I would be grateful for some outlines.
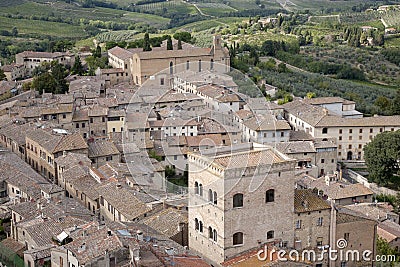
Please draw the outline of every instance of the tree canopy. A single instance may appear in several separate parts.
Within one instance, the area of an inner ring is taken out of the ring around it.
[[[5,75],[3,70],[1,68],[0,70],[0,81],[5,79],[6,77],[6,75]]]
[[[399,174],[400,145],[400,130],[393,132],[384,132],[378,135],[368,144],[364,148],[364,155],[366,163],[368,168],[369,174],[368,179],[372,182],[374,182],[380,185],[386,185],[394,183],[397,185],[400,179]]]
[[[68,86],[65,79],[68,73],[65,66],[55,61],[43,64],[35,69],[34,74],[34,78],[31,86],[41,94],[44,92],[51,93],[59,94],[64,93],[68,90]]]

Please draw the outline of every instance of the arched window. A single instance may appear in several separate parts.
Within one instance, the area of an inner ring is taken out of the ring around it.
[[[199,185],[197,181],[195,183],[195,194],[199,194]]]
[[[199,230],[199,221],[196,217],[195,220],[195,230]]]
[[[173,63],[171,60],[170,65],[170,73],[172,76],[173,72]]]
[[[213,197],[213,204],[216,205],[217,205],[217,194],[214,190]]]
[[[208,234],[210,239],[213,239],[213,229],[210,227],[208,227]]]
[[[212,58],[210,64],[210,69],[212,70],[214,66],[214,61]]]
[[[233,208],[239,207],[243,207],[243,194],[239,193],[238,193],[234,195],[233,198]]]
[[[203,232],[203,222],[201,221],[199,221],[199,230],[202,234]]]
[[[217,232],[214,228],[213,233],[213,241],[217,242]]]
[[[213,200],[213,193],[211,189],[209,189],[208,192],[208,198],[209,202],[211,202],[212,204]]]
[[[274,237],[274,231],[268,231],[267,234],[267,239],[275,238]]]
[[[238,232],[234,234],[233,237],[233,245],[242,245],[243,243],[243,234],[242,232]]]
[[[202,196],[203,196],[203,188],[202,184],[199,184],[199,195]]]
[[[269,189],[271,190],[266,191],[266,203],[270,202],[274,202],[274,189]]]
[[[202,70],[201,61],[200,59],[198,65],[199,63],[198,67],[200,73]]]
[[[186,70],[189,70],[190,66],[190,64],[189,60],[187,60],[186,65]]]

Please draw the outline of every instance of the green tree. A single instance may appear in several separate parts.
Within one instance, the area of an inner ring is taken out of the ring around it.
[[[14,26],[12,29],[12,36],[17,37],[18,36],[18,32],[17,27]]]
[[[171,178],[176,176],[176,172],[175,169],[169,166],[166,166],[165,169],[165,175],[167,178]]]
[[[374,105],[377,106],[381,111],[385,111],[391,108],[391,101],[387,98],[383,96],[380,96],[375,100]]]
[[[51,74],[53,77],[56,83],[56,86],[53,92],[57,94],[64,93],[68,90],[68,86],[66,81],[65,79],[68,74],[68,72],[65,67],[65,66],[55,61],[53,61],[51,65]]]
[[[316,93],[314,92],[307,92],[306,97],[309,99],[315,98],[316,97]]]
[[[167,50],[173,50],[173,47],[172,40],[171,36],[168,36],[167,43]]]
[[[285,63],[281,62],[282,63],[278,64],[277,69],[278,72],[283,73],[288,72],[288,69]]]
[[[364,153],[365,161],[367,165],[369,173],[368,177],[369,181],[374,182],[380,185],[387,185],[394,181],[399,180],[399,164],[398,162],[400,158],[400,130],[393,132],[384,132],[378,135],[368,144],[364,148]]]
[[[178,45],[177,49],[180,50],[182,50],[182,43],[180,39],[178,39]]]
[[[46,72],[36,77],[35,76],[32,82],[32,88],[36,90],[41,94],[45,91],[46,92],[53,92],[57,85],[55,80],[53,76],[48,72]]]
[[[101,56],[101,47],[98,45],[97,45],[95,50],[93,51],[92,52],[92,56],[96,58],[100,58]]]
[[[146,32],[144,36],[143,47],[143,51],[150,51],[152,50],[150,45],[149,34]]]
[[[400,115],[400,89],[398,89],[394,98],[391,103],[391,110],[392,114],[396,115]]]
[[[98,68],[103,69],[107,67],[108,60],[107,57],[102,57],[98,58],[93,56],[89,56],[84,60],[87,62],[89,69],[89,73],[90,75],[94,75],[94,71]]]
[[[376,241],[377,255],[395,255],[396,257],[396,262],[400,261],[399,260],[399,254],[396,250],[395,248],[391,247],[389,243],[383,238],[378,236]],[[393,262],[388,263],[384,265],[382,266],[395,266]],[[378,265],[381,266],[383,265]]]
[[[83,75],[84,73],[84,69],[81,61],[79,56],[76,56],[75,59],[74,65],[73,65],[71,70],[71,74]]]
[[[188,43],[192,43],[193,41],[191,34],[188,32],[178,32],[173,35],[173,37],[174,39],[183,41],[184,42]]]
[[[6,78],[6,75],[5,75],[3,70],[1,68],[0,71],[0,81],[3,80],[7,79]]]

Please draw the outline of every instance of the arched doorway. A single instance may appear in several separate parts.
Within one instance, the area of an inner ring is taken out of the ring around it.
[[[348,151],[347,154],[347,160],[352,160],[353,158],[353,152],[352,151]]]

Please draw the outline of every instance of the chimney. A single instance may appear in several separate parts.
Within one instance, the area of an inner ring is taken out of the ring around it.
[[[63,153],[63,157],[67,156],[66,155],[66,151],[64,149]]]
[[[323,111],[323,113],[326,117],[329,113],[328,109],[324,108]]]
[[[330,180],[329,176],[325,176],[325,182],[328,187],[330,184]]]
[[[86,244],[84,243],[78,248],[78,252],[82,252],[86,250]]]
[[[141,230],[137,230],[136,234],[137,232],[137,240],[142,241],[143,241],[143,232]]]
[[[119,182],[117,185],[116,183],[116,188],[118,189],[122,188],[122,186]]]

